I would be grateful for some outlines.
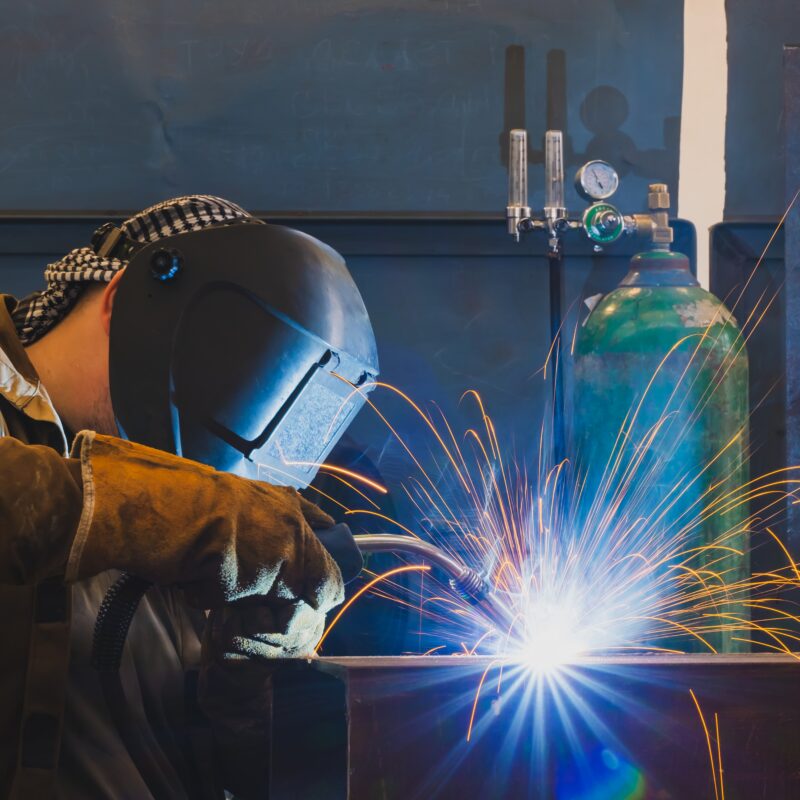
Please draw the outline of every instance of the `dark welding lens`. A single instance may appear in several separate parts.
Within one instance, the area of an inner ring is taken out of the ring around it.
[[[176,276],[182,265],[182,258],[180,252],[176,250],[162,250],[157,251],[152,255],[150,267],[152,276],[158,280],[163,281],[168,281]]]

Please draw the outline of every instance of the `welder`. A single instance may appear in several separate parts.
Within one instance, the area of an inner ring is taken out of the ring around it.
[[[132,726],[149,731],[150,760],[167,765],[170,796],[211,797],[231,788],[218,742],[225,737],[225,710],[241,703],[243,688],[206,680],[203,702],[217,716],[207,724],[196,704],[198,669],[222,659],[255,654],[266,658],[309,654],[322,634],[326,613],[343,600],[342,574],[315,534],[333,526],[333,520],[300,494],[361,405],[377,369],[374,338],[364,304],[339,254],[309,236],[256,220],[238,206],[220,198],[197,194],[160,203],[119,224],[100,227],[89,245],[76,249],[46,268],[47,288],[19,301],[0,296],[0,596],[4,615],[0,678],[0,793],[14,797],[149,798],[152,790],[116,727],[90,661],[93,626],[104,596],[123,570],[155,584],[142,599],[128,636],[120,673]]]

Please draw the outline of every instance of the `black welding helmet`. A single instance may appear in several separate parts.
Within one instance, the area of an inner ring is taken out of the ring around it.
[[[376,345],[370,321],[360,294],[340,254],[312,237],[291,229],[251,219],[166,237],[135,251],[120,281],[112,309],[110,341],[110,380],[112,404],[123,437],[211,465],[215,468],[300,488],[306,486],[363,404],[378,372]]]

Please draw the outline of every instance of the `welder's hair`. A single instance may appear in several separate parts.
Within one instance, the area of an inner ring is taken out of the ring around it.
[[[20,300],[11,315],[22,343],[28,346],[40,338],[62,320],[73,307],[85,288],[93,283],[107,283],[129,263],[125,258],[99,256],[92,246],[76,248],[56,262],[48,265],[44,271],[47,287]],[[249,213],[237,205],[221,198],[208,195],[191,195],[161,202],[142,211],[123,222],[119,227],[127,238],[135,242],[150,243],[169,236],[252,218]]]

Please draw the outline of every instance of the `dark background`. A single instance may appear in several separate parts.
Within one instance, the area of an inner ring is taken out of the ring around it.
[[[726,131],[726,173],[727,177],[725,219],[778,218],[785,210],[783,80],[783,45],[800,43],[800,4],[793,0],[726,0],[728,22],[728,113]]]

